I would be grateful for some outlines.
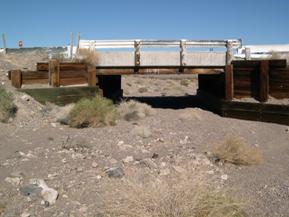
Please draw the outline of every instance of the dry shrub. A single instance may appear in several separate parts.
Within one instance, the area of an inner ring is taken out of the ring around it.
[[[76,61],[77,61],[88,64],[89,65],[96,66],[99,62],[99,57],[98,53],[94,50],[86,49],[79,49],[76,57]]]
[[[154,114],[154,110],[148,105],[147,104],[138,102],[133,100],[128,100],[130,101],[124,101],[119,105],[118,110],[119,113],[121,118],[127,121],[134,121],[150,116]]]
[[[75,104],[69,104],[67,105],[66,105],[62,107],[56,107],[56,114],[55,114],[57,121],[58,122],[62,124],[68,124],[69,120],[69,115],[72,109],[74,108]]]
[[[180,84],[183,86],[187,86],[185,87],[189,86],[189,82],[190,84],[189,80],[185,79],[184,79],[180,81]]]
[[[197,109],[185,109],[179,116],[181,120],[186,121],[191,121],[202,120],[202,118]]]
[[[144,126],[136,126],[132,129],[131,133],[136,136],[139,136],[143,138],[147,138],[151,136],[152,135],[151,131],[148,127]]]
[[[213,149],[213,154],[216,159],[225,162],[231,163],[237,165],[257,165],[262,163],[263,161],[263,157],[262,153],[259,148],[250,145],[242,138],[238,136],[230,135],[232,136],[226,136],[224,142],[221,143],[216,145]]]
[[[0,202],[0,215],[1,217],[3,213],[4,214],[6,206],[6,204]]]
[[[141,87],[138,89],[139,93],[144,93],[148,91],[149,90],[145,87]]]
[[[12,94],[7,92],[4,88],[0,87],[0,122],[6,123],[10,120],[8,119],[15,117],[16,111],[17,113],[17,108],[15,104],[13,102],[13,98]]]
[[[104,98],[100,96],[96,96],[95,98],[89,99],[83,99],[76,103],[74,107],[72,109],[69,114],[69,118],[68,124],[72,127],[80,128],[91,127],[100,127],[110,125],[115,125],[118,115],[117,116],[117,111],[112,101],[108,99]]]
[[[117,217],[115,216],[136,217],[226,217],[244,217],[246,216],[241,207],[241,203],[236,202],[226,194],[216,190],[208,183],[207,179],[203,178],[200,171],[194,171],[189,167],[183,173],[173,172],[168,176],[158,176],[146,171],[146,169],[134,169],[126,170],[126,175],[121,179],[111,179],[107,178],[102,184],[99,194],[101,198],[98,216]]]

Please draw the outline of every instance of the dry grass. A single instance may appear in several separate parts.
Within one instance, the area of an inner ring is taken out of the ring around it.
[[[257,165],[262,163],[263,161],[263,157],[262,153],[259,148],[250,145],[242,138],[238,136],[234,136],[232,135],[230,136],[226,136],[224,142],[221,143],[216,145],[213,149],[213,154],[215,158],[221,161],[231,163],[237,165]]]
[[[139,93],[143,93],[148,92],[148,89],[145,87],[141,87],[138,89]]]
[[[189,82],[190,84],[189,80],[185,79],[182,79],[180,82],[180,84],[183,86],[187,86],[185,87],[189,86]]]
[[[4,214],[6,206],[6,204],[0,202],[0,215],[1,217],[3,213]]]
[[[130,101],[124,101],[119,105],[118,110],[119,113],[121,118],[127,121],[135,121],[152,115],[155,113],[153,109],[149,105],[132,100],[128,100]]]
[[[15,104],[13,102],[13,98],[12,94],[7,92],[4,88],[0,87],[0,122],[6,123],[10,120],[8,119],[15,117],[16,111],[17,113],[17,108]]]
[[[117,111],[112,101],[108,99],[98,96],[94,97],[96,98],[90,99],[83,99],[76,103],[74,107],[72,109],[69,114],[68,123],[71,127],[79,128],[92,127],[100,127],[110,125],[115,125],[118,116]]]
[[[75,60],[80,62],[85,63],[89,65],[96,66],[99,62],[99,57],[98,53],[94,50],[86,49],[79,49],[78,52],[77,56]]]
[[[241,207],[241,203],[237,203],[227,195],[214,189],[202,177],[199,172],[194,171],[188,167],[185,173],[173,172],[169,177],[165,176],[157,176],[145,171],[145,169],[136,169],[126,170],[126,176],[121,179],[111,179],[107,178],[102,184],[101,188],[102,190],[99,195],[101,199],[98,216],[113,217],[189,217],[244,217],[246,216]]]
[[[144,126],[135,126],[132,130],[132,132],[131,130],[132,135],[139,136],[143,138],[147,138],[151,136],[152,135],[151,131],[148,127]]]

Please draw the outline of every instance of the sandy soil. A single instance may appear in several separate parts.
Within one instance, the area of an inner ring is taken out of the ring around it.
[[[58,216],[94,216],[98,202],[101,198],[97,194],[105,175],[103,170],[116,166],[125,168],[135,166],[145,160],[153,161],[155,169],[161,174],[170,170],[170,165],[192,160],[192,166],[201,165],[204,173],[210,171],[210,176],[218,180],[218,184],[229,190],[231,194],[247,203],[246,210],[249,216],[276,217],[289,217],[289,136],[288,127],[283,125],[265,123],[223,118],[213,113],[194,107],[198,104],[194,96],[197,88],[197,80],[193,77],[151,77],[129,76],[123,78],[124,95],[134,98],[152,105],[155,111],[154,115],[135,122],[128,122],[124,120],[119,120],[116,126],[93,129],[73,129],[57,123],[54,115],[47,108],[30,98],[24,97],[22,93],[17,93],[10,84],[6,76],[7,70],[22,68],[33,68],[35,63],[45,58],[45,54],[33,52],[24,56],[20,55],[0,56],[0,79],[3,86],[15,94],[15,102],[19,109],[16,119],[8,124],[0,123],[0,203],[5,204],[4,217],[29,216],[45,217]],[[250,144],[260,147],[264,155],[265,162],[259,166],[214,165],[205,157],[204,152],[209,151],[213,145],[223,140],[225,136],[234,134],[245,138]],[[47,207],[41,203],[41,199],[37,197],[27,197],[22,195],[20,189],[28,183],[32,178],[40,178],[45,180],[48,186],[57,190],[59,195],[55,204]],[[147,127],[151,133],[145,138],[132,134],[133,130],[136,126]],[[20,182],[13,185],[7,181],[6,177],[19,178]],[[134,158],[130,163],[125,160],[130,156]],[[228,175],[228,179],[223,179],[224,175]]]

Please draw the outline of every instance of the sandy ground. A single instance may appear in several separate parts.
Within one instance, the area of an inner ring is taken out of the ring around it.
[[[116,126],[93,129],[73,129],[57,123],[55,117],[47,108],[30,98],[24,97],[22,93],[17,93],[10,84],[6,77],[7,70],[22,68],[33,68],[35,63],[46,57],[43,53],[32,52],[25,55],[0,56],[0,79],[3,86],[15,94],[15,102],[19,108],[16,118],[9,124],[0,123],[0,203],[5,204],[4,217],[30,216],[45,217],[57,216],[74,217],[83,216],[95,216],[98,202],[102,198],[97,195],[101,185],[105,180],[104,169],[116,166],[124,168],[133,167],[144,161],[153,161],[154,168],[161,175],[171,170],[169,165],[176,165],[181,162],[192,161],[192,166],[201,165],[204,173],[209,173],[211,177],[216,179],[218,184],[228,189],[232,195],[246,202],[246,211],[249,216],[276,217],[289,217],[289,134],[287,126],[274,124],[223,118],[213,113],[195,107],[197,103],[194,95],[197,89],[197,80],[193,77],[151,77],[129,76],[123,78],[123,84],[124,94],[152,105],[155,111],[154,115],[135,122],[128,122],[124,120],[119,120]],[[213,145],[222,141],[226,135],[233,134],[245,138],[250,144],[260,147],[264,155],[264,163],[259,166],[214,165],[205,157],[204,152],[209,151]],[[32,178],[40,178],[45,180],[48,186],[57,190],[59,195],[55,204],[47,207],[41,203],[41,199],[37,197],[27,197],[22,195],[20,189],[28,183]],[[146,138],[133,134],[133,130],[137,125],[148,129],[150,133]],[[7,177],[17,178],[21,182],[12,184],[7,181]],[[128,162],[124,159],[131,156],[133,160]],[[227,175],[227,179],[221,178]]]

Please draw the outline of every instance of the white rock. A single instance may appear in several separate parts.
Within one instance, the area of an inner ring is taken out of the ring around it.
[[[22,177],[6,177],[5,180],[6,182],[11,184],[15,186],[19,186],[20,185],[22,181]]]
[[[221,179],[225,181],[228,180],[228,175],[226,174],[222,175],[221,174]]]
[[[30,217],[31,215],[31,214],[25,211],[25,213],[24,211],[21,215],[21,217]]]
[[[179,173],[186,173],[187,172],[186,169],[183,168],[179,166],[173,166],[174,170],[178,172]]]
[[[25,101],[29,101],[30,99],[31,98],[27,95],[23,95],[22,97],[21,95],[21,99]]]
[[[56,123],[51,123],[51,126],[55,128],[57,126]]]
[[[117,144],[117,146],[120,146],[124,144],[124,141],[119,141]]]
[[[54,205],[58,197],[58,193],[55,189],[48,187],[44,180],[42,179],[34,179],[29,181],[31,182],[29,183],[34,184],[42,188],[41,193],[41,197],[42,195],[43,200],[49,203],[49,205]]]
[[[96,162],[92,162],[92,167],[94,168],[98,167],[98,164]]]
[[[134,161],[134,160],[133,156],[127,156],[126,158],[122,160],[124,163],[129,163]]]
[[[160,171],[160,175],[162,176],[166,176],[170,174],[170,170],[167,168],[168,169],[164,169]]]

